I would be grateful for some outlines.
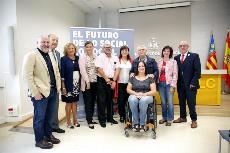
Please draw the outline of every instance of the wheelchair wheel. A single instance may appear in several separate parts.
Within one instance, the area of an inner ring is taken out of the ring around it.
[[[156,132],[154,131],[152,131],[151,135],[152,139],[156,139]]]
[[[130,136],[128,131],[125,131],[125,136],[128,137]]]

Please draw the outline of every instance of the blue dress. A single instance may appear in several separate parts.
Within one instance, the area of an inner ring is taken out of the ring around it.
[[[80,84],[80,72],[79,65],[78,60],[79,62],[79,58],[80,57],[76,56],[75,60],[70,59],[68,56],[65,56],[61,58],[61,77],[64,82],[66,89],[67,93],[66,95],[62,95],[62,101],[68,103],[76,102],[79,100]]]

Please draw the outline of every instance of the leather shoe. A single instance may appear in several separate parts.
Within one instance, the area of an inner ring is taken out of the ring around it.
[[[197,128],[197,122],[196,121],[192,121],[191,128]]]
[[[90,129],[94,129],[94,125],[92,124],[88,124],[88,125]]]
[[[168,121],[165,121],[167,120],[162,119],[160,121],[159,119],[159,124],[163,124]]]
[[[167,121],[165,125],[166,126],[171,126],[171,122],[169,121]]]
[[[60,142],[60,140],[56,138],[51,134],[49,137],[44,137],[45,140],[52,143],[53,144],[59,144]]]
[[[92,124],[99,124],[97,122],[93,121],[92,120]]]
[[[106,126],[106,124],[104,123],[100,123],[101,127],[105,128]]]
[[[185,118],[179,118],[175,120],[174,119],[173,123],[178,123],[187,122],[187,119]]]
[[[36,142],[35,146],[38,147],[40,147],[42,149],[51,149],[53,146],[53,144],[46,141],[47,140],[43,140],[39,142]]]
[[[116,120],[113,119],[111,120],[106,121],[109,122],[112,124],[118,124],[118,122]]]
[[[52,132],[61,133],[65,133],[65,130],[64,130],[60,128],[56,129],[52,129]]]
[[[120,122],[123,123],[124,123],[124,117],[120,117]]]

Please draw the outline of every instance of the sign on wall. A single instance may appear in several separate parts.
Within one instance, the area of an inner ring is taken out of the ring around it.
[[[119,56],[120,47],[124,45],[128,46],[130,50],[129,54],[134,57],[134,30],[130,29],[120,29],[102,28],[98,28],[78,27],[70,27],[70,41],[74,43],[78,48],[78,53],[79,55],[83,53],[84,53],[84,45],[87,40],[89,40],[93,42],[94,46],[94,54],[99,55],[102,51],[102,47],[104,43],[110,43],[113,49],[112,51],[114,55]],[[85,119],[85,107],[82,94],[81,92],[79,98],[77,114],[78,114],[78,119]],[[96,112],[96,105],[95,107],[95,112]],[[97,116],[96,113],[93,116]]]
[[[112,44],[111,45],[113,49],[113,54],[118,56],[119,54],[119,50],[121,46],[126,45],[130,48],[130,55],[133,56],[134,54],[134,30],[132,29],[122,29],[102,28],[97,28],[79,27],[70,27],[70,41],[74,43],[78,48],[78,53],[80,54],[84,53],[84,43],[88,40],[92,41],[94,45],[94,52],[97,56],[101,53],[103,44],[106,43]]]

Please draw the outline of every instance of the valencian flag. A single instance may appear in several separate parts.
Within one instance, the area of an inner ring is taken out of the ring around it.
[[[210,69],[208,70],[212,69],[216,69],[218,68],[217,65],[217,61],[215,47],[213,33],[211,36],[209,50],[208,57],[206,65],[206,69]]]
[[[227,70],[227,74],[225,74],[224,73],[223,78],[226,82],[226,84],[230,89],[230,36],[228,31],[226,41],[225,51],[224,58],[223,69],[226,69]]]

